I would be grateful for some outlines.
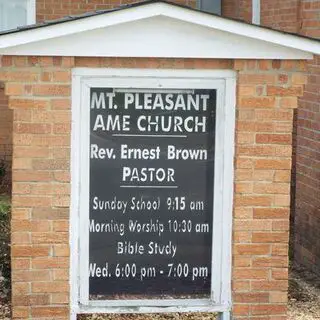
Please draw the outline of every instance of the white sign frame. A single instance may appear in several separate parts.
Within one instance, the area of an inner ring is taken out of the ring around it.
[[[72,131],[71,154],[71,196],[70,219],[70,244],[71,250],[70,269],[71,319],[76,319],[76,315],[82,313],[133,313],[178,312],[220,312],[226,320],[231,310],[231,246],[233,195],[233,171],[235,120],[236,72],[228,70],[175,70],[141,69],[110,69],[74,68],[72,79]],[[189,88],[196,89],[217,89],[217,94],[215,156],[214,194],[212,260],[211,299],[133,300],[118,300],[88,301],[89,283],[88,268],[80,267],[80,261],[86,261],[89,265],[89,230],[88,226],[89,208],[89,141],[90,134],[89,121],[90,87],[98,87],[150,89],[168,88],[181,89]]]

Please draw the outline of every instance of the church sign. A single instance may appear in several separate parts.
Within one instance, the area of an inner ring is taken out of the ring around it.
[[[221,224],[223,220],[224,172],[224,157],[227,153],[222,142],[227,138],[225,128],[227,110],[224,105],[227,79],[196,77],[195,73],[183,72],[184,78],[178,79],[162,76],[129,78],[122,70],[119,77],[87,76],[88,70],[76,69],[74,80],[74,99],[79,104],[73,106],[78,109],[74,124],[74,137],[78,144],[74,157],[78,171],[77,200],[79,205],[78,228],[75,232],[75,255],[76,266],[72,270],[77,283],[75,293],[84,309],[93,312],[98,308],[110,312],[128,311],[128,308],[136,307],[140,311],[162,311],[161,308],[171,308],[178,311],[182,308],[188,308],[193,311],[212,311],[221,309],[221,292],[229,283],[229,275],[223,276],[222,268],[225,262],[230,263],[227,226]],[[229,264],[225,270],[230,270]]]

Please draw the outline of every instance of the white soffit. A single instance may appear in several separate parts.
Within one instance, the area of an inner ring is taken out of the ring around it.
[[[228,58],[251,59],[312,59],[314,54],[320,54],[320,42],[301,37],[283,33],[185,8],[161,2],[155,2],[115,11],[57,24],[6,34],[0,36],[0,55],[7,55],[92,56],[111,57],[148,57],[199,58]]]

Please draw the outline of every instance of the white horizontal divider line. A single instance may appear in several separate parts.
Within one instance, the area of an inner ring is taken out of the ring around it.
[[[178,188],[178,186],[155,186],[145,185],[147,186],[139,185],[120,185],[121,188],[172,188],[170,189]]]
[[[145,134],[147,135],[139,134],[114,134],[111,136],[126,137],[157,137],[174,138],[187,138],[187,135],[155,135],[149,134],[151,135]]]

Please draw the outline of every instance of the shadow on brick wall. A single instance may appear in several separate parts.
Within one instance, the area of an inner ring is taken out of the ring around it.
[[[0,82],[0,194],[5,193],[10,194],[11,190],[11,179],[12,157],[12,144],[13,134],[12,136],[13,128],[13,111],[8,108],[8,98],[5,94],[4,89],[4,84]]]

